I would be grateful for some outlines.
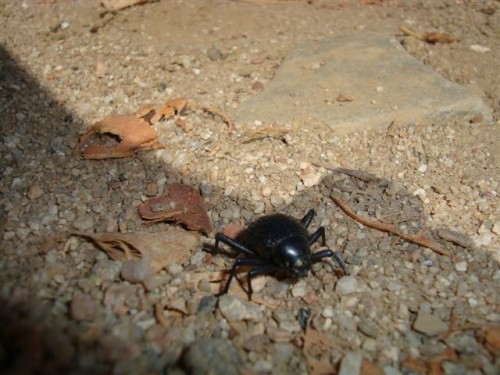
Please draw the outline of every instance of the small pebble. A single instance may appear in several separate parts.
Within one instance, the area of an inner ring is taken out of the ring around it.
[[[302,280],[300,280],[292,287],[291,292],[292,296],[295,297],[301,297],[305,296],[306,292],[306,288],[307,284],[306,281]]]
[[[189,374],[237,375],[240,374],[240,370],[242,366],[242,361],[235,346],[229,340],[217,338],[212,338],[207,336],[195,340],[185,351],[183,357],[183,361],[187,369]]]
[[[353,351],[346,353],[342,360],[338,374],[341,375],[356,375],[361,373],[361,367],[363,358],[362,351],[356,350],[358,351]]]
[[[221,313],[228,321],[239,321],[244,320],[256,322],[262,321],[263,317],[261,311],[256,305],[243,301],[236,297],[231,295],[222,295],[219,300],[218,306]]]
[[[27,196],[30,200],[34,200],[42,196],[44,192],[41,187],[37,184],[33,184],[29,189],[27,193]]]
[[[133,283],[139,283],[144,281],[148,278],[153,275],[154,272],[151,267],[151,261],[150,257],[145,257],[138,261],[133,260],[124,262],[122,268],[121,273],[121,277],[126,281]]]
[[[448,329],[448,325],[444,322],[436,315],[420,311],[418,314],[413,326],[415,330],[428,336],[434,336],[446,332]]]
[[[312,187],[316,185],[321,181],[321,177],[322,177],[321,173],[309,173],[308,174],[304,174],[301,178],[304,186],[307,187]]]
[[[74,229],[83,231],[87,231],[93,228],[94,228],[95,223],[94,222],[94,216],[89,214],[84,214],[79,216],[74,220],[72,224]]]
[[[97,310],[97,306],[96,301],[89,296],[81,293],[75,293],[71,301],[70,306],[70,312],[71,316],[74,320],[81,321],[91,321],[95,318]]]
[[[470,45],[469,48],[473,51],[479,53],[485,53],[490,51],[490,48],[488,47],[476,44],[472,45]]]
[[[417,196],[423,203],[426,199],[427,198],[425,190],[422,188],[418,188],[420,189],[416,189],[413,193],[413,195]]]
[[[217,47],[213,46],[212,46],[208,49],[207,53],[207,57],[208,56],[210,60],[215,61],[219,61],[223,59],[223,56],[221,52]]]
[[[467,271],[468,263],[465,261],[461,261],[463,262],[456,263],[455,266],[455,270],[459,272],[465,272]]]
[[[336,287],[335,289],[337,293],[341,295],[345,295],[353,293],[357,291],[358,287],[358,283],[357,279],[353,276],[345,276],[343,277],[337,281]]]
[[[451,242],[462,247],[467,248],[473,246],[473,240],[469,237],[459,232],[448,229],[446,229],[442,228],[437,231],[437,235],[446,241]]]

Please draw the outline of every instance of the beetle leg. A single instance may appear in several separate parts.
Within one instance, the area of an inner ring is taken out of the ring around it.
[[[247,275],[248,291],[248,296],[249,300],[251,300],[251,296],[253,293],[253,291],[251,283],[251,279],[256,276],[259,275],[263,274],[267,274],[273,271],[273,270],[277,267],[272,264],[267,263],[263,263],[261,267],[250,270]]]
[[[235,240],[228,237],[221,233],[217,233],[215,237],[215,249],[217,250],[219,245],[219,241],[224,243],[228,245],[239,252],[252,257],[256,257],[258,255],[257,254]]]
[[[253,291],[251,285],[250,278],[262,272],[253,273],[251,272],[260,270],[264,267],[269,264],[263,260],[258,258],[237,258],[234,263],[232,267],[230,272],[229,277],[222,291],[215,296],[219,296],[227,293],[229,289],[232,280],[235,276],[238,268],[242,266],[262,266],[262,267],[249,271],[247,276],[248,280],[249,292],[249,300]]]
[[[329,257],[333,257],[338,264],[342,269],[344,273],[344,275],[349,275],[349,274],[343,262],[337,253],[329,249],[327,249],[311,254],[311,262],[315,262],[321,260],[322,258]]]
[[[326,240],[325,231],[324,227],[320,227],[310,236],[309,240],[309,244],[310,246],[313,245],[321,236],[322,242],[322,246],[325,246],[326,244]]]
[[[301,221],[303,225],[307,228],[308,228],[311,222],[315,215],[315,213],[314,209],[310,209],[302,219]]]

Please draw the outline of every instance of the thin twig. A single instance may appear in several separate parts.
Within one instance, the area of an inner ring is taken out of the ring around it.
[[[331,195],[331,199],[349,216],[355,220],[368,227],[393,234],[398,236],[405,240],[409,241],[428,248],[437,253],[443,255],[450,256],[448,251],[437,244],[421,235],[414,236],[403,233],[394,228],[394,226],[377,222],[373,222],[363,218],[354,213],[347,204],[334,195]]]

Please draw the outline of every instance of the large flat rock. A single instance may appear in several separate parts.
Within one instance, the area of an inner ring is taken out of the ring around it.
[[[388,126],[393,120],[402,123],[434,121],[444,119],[455,119],[492,121],[492,111],[472,88],[450,82],[409,55],[396,40],[376,33],[355,33],[323,41],[299,46],[288,54],[272,82],[259,94],[245,101],[235,110],[234,117],[241,124],[252,124],[257,120],[279,124],[286,124],[301,127],[311,124],[329,126],[332,130],[344,133],[355,130]]]

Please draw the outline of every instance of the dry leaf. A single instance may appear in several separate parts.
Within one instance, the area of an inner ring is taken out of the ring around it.
[[[226,226],[222,229],[222,233],[226,236],[233,239],[236,239],[239,234],[243,231],[244,227],[245,224],[243,219],[242,219],[237,223],[231,223]]]
[[[429,32],[431,33],[426,33],[424,36],[424,40],[429,43],[431,44],[440,43],[452,43],[454,40],[452,36],[448,34],[444,33],[436,32]]]
[[[289,133],[291,130],[287,128],[274,127],[271,125],[268,126],[266,125],[247,133],[247,139],[242,142],[247,143],[256,140],[267,138],[280,138]]]
[[[500,326],[493,326],[491,327],[487,327],[485,331],[484,338],[486,348],[495,356],[500,356]]]
[[[140,150],[149,150],[164,147],[157,139],[157,131],[145,119],[127,115],[117,115],[115,116],[107,116],[101,121],[97,122],[84,134],[80,138],[73,151],[74,156],[78,155],[82,146],[86,143],[89,138],[96,134],[110,134],[118,137],[120,141],[117,145],[109,146],[98,144],[92,144],[86,147],[81,155],[86,159],[95,159],[118,158],[129,156]]]
[[[370,361],[365,358],[362,359],[361,375],[384,375],[385,371],[378,365],[373,362]]]
[[[431,32],[423,34],[414,31],[405,26],[400,26],[400,30],[405,34],[426,42],[430,44],[441,43],[452,43],[454,40],[452,36],[448,34],[444,33],[436,32]]]
[[[93,234],[81,233],[73,234],[89,239],[109,255],[111,259],[120,261],[139,260],[146,257],[150,258],[152,272],[157,272],[172,263],[183,264],[189,259],[192,250],[196,248],[199,244],[199,235],[177,228],[173,227],[161,232],[154,233],[144,232],[118,233],[97,233]]]
[[[210,220],[204,206],[203,199],[195,189],[190,186],[177,183],[168,186],[168,192],[162,196],[150,199],[143,203],[138,210],[142,219],[153,223],[168,220],[172,220],[184,224],[189,229],[208,233],[212,230]]]
[[[312,374],[330,374],[335,373],[335,369],[332,363],[331,363],[328,355],[317,358],[315,353],[330,353],[336,346],[334,342],[327,336],[309,325],[306,332],[301,335],[303,343],[302,349],[306,359],[309,371]]]
[[[445,348],[443,352],[433,356],[429,362],[429,375],[444,375],[445,373],[443,366],[444,361],[452,362],[456,362],[458,358],[456,353],[453,348]]]
[[[191,102],[184,98],[177,98],[166,102],[163,106],[155,105],[148,105],[144,107],[136,113],[136,116],[143,118],[151,124],[154,124],[163,119],[172,117],[176,118],[176,124],[184,128],[190,129],[191,126],[177,118],[185,110],[190,109],[188,110],[200,109],[213,115],[220,116],[227,124],[230,130],[232,130],[232,122],[228,115],[215,108],[201,104]]]
[[[402,361],[401,365],[412,371],[416,373],[423,374],[427,374],[428,370],[428,365],[422,360],[418,358],[416,358],[412,356],[408,356],[407,358]]]

